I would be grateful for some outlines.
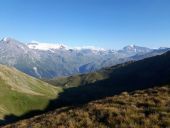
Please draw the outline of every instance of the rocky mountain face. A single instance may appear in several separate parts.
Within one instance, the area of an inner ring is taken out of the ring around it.
[[[8,65],[13,66],[18,69],[32,76],[39,78],[50,78],[62,76],[67,76],[75,74],[86,73],[94,71],[100,69],[104,67],[110,66],[122,63],[131,60],[137,60],[142,57],[143,58],[145,58],[145,54],[149,54],[155,50],[147,48],[133,45],[134,46],[129,46],[125,47],[121,50],[108,50],[97,48],[91,47],[87,47],[79,48],[81,47],[74,48],[70,48],[64,45],[60,44],[42,44],[34,41],[34,42],[26,44],[11,38],[3,38],[0,42],[0,64]],[[136,57],[132,57],[136,55]]]

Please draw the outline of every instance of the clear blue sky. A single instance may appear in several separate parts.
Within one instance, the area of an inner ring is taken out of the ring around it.
[[[134,44],[138,45],[151,47],[170,46],[170,0],[1,0],[0,9],[0,38],[8,36],[15,38],[22,41],[27,41],[35,40],[43,42],[60,42],[70,46],[75,46],[92,45],[100,47],[109,48],[113,48],[117,49],[129,44]]]

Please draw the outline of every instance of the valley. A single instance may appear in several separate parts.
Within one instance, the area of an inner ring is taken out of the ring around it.
[[[170,128],[170,29],[170,0],[1,0],[0,15],[0,128]]]

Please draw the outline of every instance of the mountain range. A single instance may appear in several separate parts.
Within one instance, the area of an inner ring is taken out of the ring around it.
[[[34,41],[30,43],[24,43],[8,37],[4,38],[0,41],[0,63],[5,65],[12,66],[25,73],[35,77],[44,79],[64,76],[68,76],[72,75],[92,72],[100,69],[106,67],[126,62],[131,60],[134,61],[139,60],[144,58],[162,54],[169,50],[168,48],[154,49],[132,45],[127,46],[120,50],[111,50],[113,49],[107,50],[102,48],[88,47],[79,47],[71,48],[66,46],[62,44],[51,44],[39,43]]]

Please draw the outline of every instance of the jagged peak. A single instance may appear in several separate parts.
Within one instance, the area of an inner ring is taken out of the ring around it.
[[[13,38],[9,37],[5,37],[0,40],[4,43],[10,44],[21,45],[25,45],[26,46],[24,43]]]
[[[16,41],[14,38],[8,37],[4,37],[3,39],[2,37],[2,41],[6,42],[7,41],[15,40]]]
[[[3,40],[0,41],[1,43],[1,47],[7,47],[11,49],[12,50],[16,48],[18,49],[19,48],[25,51],[26,52],[27,52],[29,48],[28,49],[27,45],[13,38],[9,37],[5,37],[1,39]]]

